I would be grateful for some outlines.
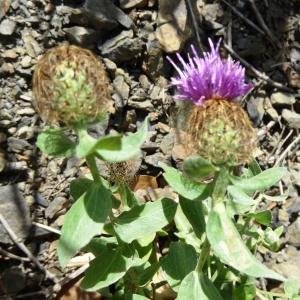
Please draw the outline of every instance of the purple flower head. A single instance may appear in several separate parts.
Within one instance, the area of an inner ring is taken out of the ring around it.
[[[232,100],[239,96],[246,94],[252,87],[252,84],[245,84],[245,69],[241,66],[239,62],[235,62],[231,57],[224,59],[220,58],[219,50],[221,39],[215,48],[213,42],[209,39],[210,48],[211,48],[210,52],[205,52],[203,58],[199,57],[193,45],[192,47],[193,57],[188,54],[188,60],[186,63],[181,55],[177,54],[178,59],[182,65],[182,67],[175,64],[175,63],[170,57],[166,57],[178,72],[178,76],[171,79],[171,84],[177,87],[179,94],[175,96],[176,99],[183,100],[191,100],[197,105],[202,106],[206,100],[213,99],[219,99]]]

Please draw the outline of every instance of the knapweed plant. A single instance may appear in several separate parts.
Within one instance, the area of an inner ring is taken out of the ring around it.
[[[83,289],[89,291],[100,291],[101,295],[109,299],[166,299],[193,300],[207,299],[212,300],[225,299],[248,300],[256,298],[269,299],[276,295],[261,288],[255,279],[262,277],[285,282],[285,291],[291,299],[296,299],[298,293],[296,284],[265,266],[255,255],[262,249],[278,250],[282,228],[271,228],[271,213],[267,210],[261,210],[261,204],[270,201],[280,201],[283,197],[272,197],[264,193],[267,189],[278,182],[286,171],[283,167],[262,171],[252,158],[257,141],[255,131],[242,107],[233,100],[251,90],[251,85],[245,83],[245,69],[231,59],[222,60],[219,54],[219,43],[216,48],[210,41],[211,50],[200,59],[195,50],[186,63],[179,54],[180,68],[170,59],[179,75],[171,80],[178,91],[178,99],[192,101],[194,105],[189,118],[184,142],[191,156],[184,161],[182,172],[168,165],[161,164],[167,182],[179,196],[179,200],[166,198],[141,203],[127,185],[130,180],[117,173],[120,168],[126,168],[128,160],[136,157],[147,135],[147,119],[136,133],[129,135],[107,135],[97,139],[90,136],[87,130],[89,125],[100,120],[110,111],[111,102],[108,90],[108,81],[103,66],[91,52],[74,46],[63,46],[49,50],[36,67],[33,82],[33,89],[37,108],[43,119],[58,127],[46,128],[38,137],[37,146],[48,155],[69,157],[73,155],[86,160],[91,175],[71,181],[70,192],[74,203],[65,216],[57,251],[60,264],[64,269],[72,257],[84,251],[93,253],[95,257],[90,264],[81,283]],[[99,175],[96,160],[102,160],[110,169],[110,180],[106,180]],[[237,167],[248,164],[241,173]],[[73,130],[71,138],[65,134]]]

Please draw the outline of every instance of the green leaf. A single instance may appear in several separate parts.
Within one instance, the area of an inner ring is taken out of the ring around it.
[[[131,294],[133,295],[127,295],[125,296],[125,300],[148,300],[150,299],[146,297],[141,295],[135,294]]]
[[[231,196],[233,201],[238,204],[246,206],[251,206],[256,203],[254,201],[251,196],[249,196],[240,188],[236,186],[230,185],[232,186],[228,186],[227,189],[228,192]]]
[[[62,129],[58,129],[51,128],[47,129],[46,129],[41,133],[38,136],[36,144],[40,149],[42,152],[48,155],[55,156],[63,156],[68,157],[72,156],[75,148],[75,144],[63,133]]]
[[[214,173],[214,172],[218,170],[207,160],[199,156],[193,156],[195,157],[190,157],[185,160],[183,166],[183,170],[186,175],[191,178],[195,180],[199,180],[204,178]]]
[[[270,224],[272,220],[272,215],[270,211],[268,210],[264,210],[266,211],[255,212],[257,213],[250,214],[247,216],[254,217],[255,221],[258,222],[258,223],[266,226]]]
[[[203,233],[205,232],[205,223],[202,205],[202,201],[200,200],[189,200],[182,197],[180,197],[179,200],[180,206],[184,214],[191,225],[194,231],[198,238],[201,238]]]
[[[184,277],[188,274],[195,269],[197,262],[197,254],[194,248],[190,245],[188,245],[182,242],[172,242],[170,245],[169,252],[167,255],[161,258],[160,263],[163,271],[170,286],[176,291],[178,291],[179,286]]]
[[[73,180],[70,185],[70,193],[73,198],[75,201],[90,188],[93,183],[93,181],[87,178],[80,178]]]
[[[126,272],[132,265],[134,261],[134,258],[129,256],[125,256],[120,249],[114,250],[107,248],[102,252],[91,262],[89,267],[86,271],[86,275],[81,283],[81,288],[87,291],[95,291],[102,288],[106,287],[114,283],[124,276]]]
[[[239,180],[235,178],[231,178],[232,181],[234,185],[241,189],[246,193],[249,194],[253,193],[257,191],[263,191],[276,184],[283,176],[286,172],[286,168],[280,167],[276,167],[278,168],[273,168],[266,170],[259,174],[251,178],[248,178]]]
[[[64,223],[58,245],[58,255],[61,266],[64,268],[72,256],[83,247],[87,245],[94,236],[101,233],[105,222],[111,210],[112,204],[110,191],[103,186],[104,185],[94,183],[90,187],[73,205],[65,216]]]
[[[224,197],[226,192],[229,180],[229,176],[228,171],[226,168],[221,168],[220,172],[215,176],[213,184],[213,189],[212,193],[213,205],[214,205],[219,202],[223,202],[224,201]]]
[[[183,280],[180,285],[177,298],[175,299],[182,300],[223,300],[213,283],[209,280],[205,274],[196,272],[197,271],[193,271],[187,275]]]
[[[115,147],[117,142],[115,140],[115,144],[111,143],[108,148],[107,142],[100,142],[95,145],[94,151],[104,160],[110,162],[120,162],[128,160],[133,158],[140,153],[140,148],[145,141],[147,137],[148,118],[147,117],[140,129],[136,133],[126,136],[122,136],[118,143],[118,147]]]
[[[300,285],[300,279],[288,279],[284,284],[284,290],[289,299],[293,300],[294,299],[299,295]]]
[[[241,286],[240,284],[237,288],[233,289],[233,300],[251,300],[255,299],[256,293],[256,289],[255,284],[242,284]]]
[[[143,205],[134,207],[130,210],[122,213],[119,217],[115,219],[115,229],[120,238],[126,243],[130,243],[134,240],[142,238],[150,234],[158,231],[170,223],[173,219],[176,212],[177,205],[174,201],[170,199],[164,198],[165,199],[158,200],[154,202],[148,202]]]
[[[141,287],[145,286],[151,281],[158,270],[160,266],[159,267],[159,263],[154,263],[142,271],[141,271],[135,275],[137,275],[137,285]]]
[[[260,166],[256,160],[257,159],[253,159],[249,165],[249,169],[250,169],[253,175],[257,175],[261,173],[262,171],[262,170]]]
[[[175,192],[176,192],[185,198],[192,200],[197,198],[202,195],[203,195],[206,190],[206,185],[194,182],[189,179],[183,175],[182,176],[181,172],[172,167],[170,167],[163,163],[159,163],[159,165],[165,172],[163,175],[165,179]]]
[[[214,254],[227,264],[239,271],[253,277],[265,277],[285,281],[284,277],[269,269],[256,258],[245,245],[232,221],[228,216],[225,207],[223,203],[218,203],[210,212],[208,218],[206,230],[208,239],[214,252]]]

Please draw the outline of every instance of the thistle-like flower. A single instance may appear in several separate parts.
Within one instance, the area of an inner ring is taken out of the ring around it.
[[[203,106],[204,102],[211,99],[221,99],[232,100],[239,96],[246,94],[251,89],[252,85],[245,83],[245,69],[237,62],[233,61],[231,57],[227,59],[222,59],[219,54],[220,40],[215,48],[213,43],[210,38],[209,40],[211,51],[205,53],[203,58],[199,57],[193,45],[192,47],[193,57],[188,54],[188,62],[185,62],[181,55],[177,54],[178,59],[182,65],[183,69],[175,64],[175,63],[169,56],[167,58],[178,72],[178,76],[171,79],[171,84],[177,87],[179,94],[175,98],[179,100],[190,100],[199,106]]]
[[[237,62],[233,61],[230,57],[225,60],[221,59],[219,52],[220,40],[215,48],[211,40],[209,40],[211,51],[204,53],[204,57],[200,58],[192,46],[194,57],[188,56],[188,62],[185,62],[181,56],[177,54],[178,59],[182,65],[183,69],[178,66],[169,58],[169,60],[178,72],[178,76],[171,79],[172,85],[176,86],[179,94],[175,98],[181,100],[190,100],[195,104],[190,113],[187,123],[184,142],[189,154],[198,154],[208,159],[213,163],[217,165],[237,165],[249,162],[252,158],[253,151],[256,147],[256,134],[246,113],[241,106],[233,101],[236,97],[244,95],[251,89],[252,85],[245,83],[245,69]]]
[[[33,78],[33,91],[35,103],[35,107],[44,121],[54,123],[61,123],[72,126],[77,126],[81,124],[89,123],[97,120],[107,113],[111,108],[111,100],[109,90],[109,82],[104,68],[101,63],[91,51],[72,45],[52,48],[43,56],[36,66]]]

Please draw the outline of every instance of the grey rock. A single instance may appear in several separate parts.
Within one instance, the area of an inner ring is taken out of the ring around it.
[[[290,128],[299,129],[300,129],[300,114],[294,112],[287,109],[284,109],[282,112],[282,117],[288,124]]]
[[[144,90],[148,90],[150,88],[151,84],[149,80],[146,75],[143,74],[139,76],[139,81],[141,85]]]
[[[142,67],[144,72],[154,81],[156,81],[159,76],[163,75],[164,69],[164,63],[163,52],[159,43],[158,40],[149,40],[146,45],[147,53],[143,62]]]
[[[114,62],[107,58],[104,58],[103,60],[107,70],[110,74],[114,75],[117,69],[117,65]]]
[[[126,28],[132,27],[133,23],[131,19],[121,10],[116,6],[115,6],[111,0],[87,0],[84,5],[85,12],[89,19],[94,25],[98,29],[112,29],[116,27],[118,22]]]
[[[123,106],[125,106],[128,99],[130,90],[129,86],[125,81],[123,76],[119,75],[114,79],[113,84],[114,88],[116,92],[120,97],[123,103],[122,107]]]
[[[149,0],[120,0],[120,7],[123,9],[140,8],[145,7],[147,5],[148,1]]]
[[[0,68],[0,74],[7,75],[14,74],[15,70],[14,65],[10,63],[3,63]]]
[[[22,38],[27,54],[33,58],[35,58],[41,54],[42,54],[43,50],[40,45],[35,39],[30,31],[24,31],[22,34]]]
[[[173,1],[165,0],[159,0],[158,27],[157,25],[156,36],[163,48],[167,53],[177,52],[181,49],[185,41],[190,37],[191,31],[188,25],[188,21],[187,10],[186,4],[184,0],[171,0]]]
[[[91,47],[97,42],[99,35],[94,29],[78,26],[68,28],[64,28],[65,33],[66,31],[67,36],[70,40],[72,42],[78,45],[82,46]]]
[[[15,59],[18,57],[18,53],[13,49],[8,49],[10,50],[7,50],[2,53],[2,57],[6,59],[14,60]]]
[[[23,57],[20,63],[23,68],[27,68],[31,67],[33,63],[32,62],[32,58],[29,56],[27,55]]]
[[[1,280],[6,292],[7,293],[11,295],[15,295],[26,287],[26,276],[22,268],[15,266],[13,266],[3,271],[1,275]]]
[[[153,154],[145,157],[145,162],[150,165],[156,167],[160,167],[158,166],[159,162],[163,162],[167,163],[167,161],[164,156],[163,154],[158,152],[158,153]]]
[[[20,240],[24,240],[28,236],[30,227],[30,218],[29,209],[26,202],[23,197],[19,190],[17,185],[8,185],[0,187],[0,212],[5,218],[9,225],[16,235]],[[10,238],[6,231],[0,223],[0,242],[5,243],[11,244],[13,243]]]
[[[8,149],[13,152],[18,153],[19,153],[25,150],[31,149],[33,148],[31,144],[26,141],[25,140],[13,137],[9,137],[7,141],[8,141]]]
[[[286,239],[288,243],[296,247],[299,247],[300,245],[300,217],[299,217],[288,227],[286,235]]]
[[[272,104],[276,106],[277,105],[291,105],[295,103],[296,101],[295,97],[293,95],[285,93],[280,92],[276,92],[272,94],[270,99]]]
[[[116,63],[121,62],[129,61],[141,54],[143,46],[143,42],[139,38],[135,38],[132,29],[127,31],[123,31],[118,35],[109,39],[100,47],[101,53],[103,56],[108,58]]]
[[[3,35],[12,35],[14,33],[16,26],[16,22],[13,21],[8,19],[4,19],[0,24],[0,34]]]
[[[168,155],[168,156],[172,155],[172,150],[174,146],[175,140],[175,138],[174,131],[171,131],[171,132],[164,136],[161,142],[160,147],[161,150],[163,154]]]
[[[10,8],[11,0],[1,0],[0,3],[0,20],[5,16],[9,9]]]
[[[128,100],[128,105],[136,109],[138,109],[150,112],[154,110],[154,107],[151,101],[152,100],[138,101],[134,101],[131,99]]]
[[[27,115],[31,116],[35,114],[35,110],[34,109],[30,107],[25,107],[27,108],[24,108],[17,110],[17,114],[20,115]]]
[[[264,107],[264,98],[259,97],[257,98],[251,97],[251,98],[247,103],[247,110],[250,117],[255,127],[257,127],[261,122],[263,118],[265,112]]]
[[[272,261],[272,262],[268,264],[271,268],[286,277],[286,278],[299,280],[300,276],[299,262],[300,260],[300,251],[299,251],[294,247],[290,246],[286,249],[286,254],[285,252],[283,256],[281,253],[282,258],[282,262],[278,263],[275,262],[277,261]],[[280,253],[276,255],[279,257]],[[277,260],[279,261],[278,257]]]
[[[45,217],[48,218],[52,219],[58,212],[64,208],[68,200],[66,198],[62,197],[55,197],[50,203],[48,207],[46,208],[45,213]]]

